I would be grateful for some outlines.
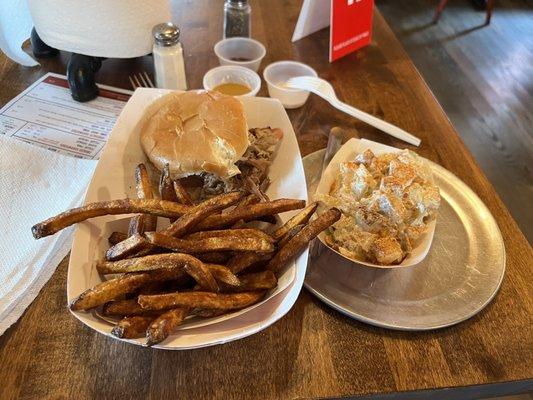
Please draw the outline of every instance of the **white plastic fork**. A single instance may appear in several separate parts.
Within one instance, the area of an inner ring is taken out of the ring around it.
[[[330,83],[320,78],[308,76],[301,76],[292,78],[285,82],[284,87],[295,89],[307,90],[325,99],[334,107],[352,116],[361,120],[394,137],[402,140],[416,146],[420,145],[421,140],[398,127],[373,116],[342,102],[338,99],[332,86]]]

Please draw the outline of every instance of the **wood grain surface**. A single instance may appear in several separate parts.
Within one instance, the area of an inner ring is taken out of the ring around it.
[[[476,316],[456,326],[432,332],[412,333],[384,330],[354,321],[328,308],[304,290],[287,316],[265,330],[245,339],[219,346],[190,351],[164,351],[133,346],[96,333],[71,316],[66,307],[65,289],[68,259],[63,260],[56,272],[24,315],[0,339],[0,399],[69,398],[83,399],[106,398],[181,398],[252,399],[307,398],[369,395],[493,384],[503,384],[504,392],[531,389],[531,383],[523,382],[533,377],[533,344],[531,328],[533,305],[532,275],[533,251],[495,192],[458,136],[444,113],[380,14],[376,11],[372,45],[333,64],[327,62],[328,33],[323,31],[292,45],[290,40],[301,2],[283,0],[253,1],[253,35],[268,48],[262,67],[280,59],[296,59],[309,64],[333,84],[341,99],[401,127],[423,139],[419,153],[449,169],[467,183],[482,199],[496,218],[505,240],[507,255],[507,272],[500,291],[492,303]],[[181,28],[190,87],[200,87],[203,74],[218,63],[211,49],[222,33],[222,1],[174,1],[175,20]],[[406,145],[333,110],[322,99],[312,96],[303,108],[289,112],[304,155],[325,146],[328,130],[335,125],[347,128],[363,137],[398,146]],[[63,54],[60,59],[45,61],[41,68],[27,69],[0,57],[0,105],[6,102],[47,71],[64,72],[67,56]],[[150,57],[131,61],[106,60],[98,80],[105,84],[128,87],[127,74],[144,69],[152,73]],[[471,389],[467,398],[478,396]]]

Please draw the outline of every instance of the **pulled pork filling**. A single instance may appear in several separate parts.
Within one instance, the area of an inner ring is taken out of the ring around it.
[[[278,146],[282,137],[282,131],[279,129],[272,129],[268,127],[249,129],[248,136],[250,145],[242,157],[236,164],[241,173],[230,178],[224,180],[214,174],[208,173],[201,174],[203,181],[201,197],[205,198],[225,192],[244,189],[249,192],[258,194],[261,198],[269,183],[268,176],[268,171],[273,159]]]

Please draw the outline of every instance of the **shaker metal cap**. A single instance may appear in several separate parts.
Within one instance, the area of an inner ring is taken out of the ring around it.
[[[156,43],[163,46],[171,46],[177,43],[179,41],[180,29],[171,22],[166,23],[162,23],[155,26],[152,31],[154,38]]]

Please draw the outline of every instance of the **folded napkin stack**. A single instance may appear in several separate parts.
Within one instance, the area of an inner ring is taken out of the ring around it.
[[[53,236],[37,240],[32,237],[31,226],[38,222],[72,207],[80,205],[97,163],[93,160],[83,160],[55,153],[21,141],[0,135],[0,253],[2,257],[0,264],[0,335],[16,321],[33,300],[53,273],[58,264],[70,250],[73,228],[67,229]]]

